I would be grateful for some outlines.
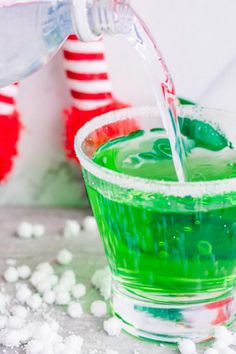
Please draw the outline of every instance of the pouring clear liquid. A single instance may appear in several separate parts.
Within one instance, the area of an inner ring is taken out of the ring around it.
[[[131,31],[128,35],[128,40],[136,49],[143,60],[146,69],[149,77],[156,100],[156,103],[160,111],[163,124],[168,134],[172,152],[172,156],[178,181],[183,182],[187,180],[186,154],[179,126],[178,119],[177,108],[178,102],[175,91],[175,87],[171,76],[165,61],[158,46],[155,41],[146,25],[138,15],[134,11],[134,16],[133,27]]]

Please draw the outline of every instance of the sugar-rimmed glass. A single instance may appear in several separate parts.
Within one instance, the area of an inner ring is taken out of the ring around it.
[[[162,341],[175,342],[182,338],[190,338],[196,341],[202,341],[211,337],[215,325],[222,324],[230,325],[234,322],[235,306],[234,292],[236,272],[236,178],[204,182],[189,182],[183,183],[159,181],[129,176],[106,169],[93,162],[92,157],[97,148],[104,143],[120,136],[126,135],[138,129],[148,130],[163,127],[156,108],[146,107],[128,109],[110,113],[97,118],[86,124],[78,133],[75,140],[75,149],[82,166],[85,181],[89,197],[97,222],[113,277],[113,287],[112,304],[114,313],[124,322],[124,329],[135,336]],[[221,131],[229,135],[235,122],[235,114],[201,107],[187,106],[181,108],[181,116],[208,122],[217,128],[220,124]]]

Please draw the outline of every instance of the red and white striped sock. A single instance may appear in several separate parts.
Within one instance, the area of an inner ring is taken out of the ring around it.
[[[88,121],[97,116],[107,112],[131,106],[115,99],[113,95],[111,81],[108,72],[108,66],[105,54],[104,41],[84,43],[79,41],[75,35],[70,35],[64,46],[64,65],[66,73],[68,85],[71,95],[73,106],[65,110],[64,114],[65,120],[65,148],[68,159],[76,159],[74,148],[74,138],[78,130]]]
[[[7,176],[10,172],[12,170],[14,159],[18,153],[17,149],[17,145],[19,138],[20,134],[21,126],[19,115],[16,109],[16,101],[18,94],[18,83],[0,89],[0,181],[5,180]]]
[[[68,86],[72,97],[74,106],[81,110],[90,111],[109,105],[113,102],[112,85],[108,73],[108,67],[104,52],[105,52],[104,44],[102,40],[95,42],[84,43],[79,41],[75,35],[70,36],[65,44],[64,49],[65,68],[68,82]]]

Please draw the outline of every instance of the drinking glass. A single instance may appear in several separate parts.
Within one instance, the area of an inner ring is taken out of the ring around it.
[[[75,141],[75,149],[82,168],[87,191],[98,226],[113,279],[112,292],[112,308],[115,315],[122,320],[124,330],[137,337],[160,341],[177,342],[182,338],[189,338],[197,342],[210,338],[216,325],[232,325],[235,314],[235,298],[234,293],[236,273],[236,177],[202,182],[188,182],[182,183],[141,178],[123,174],[101,167],[93,161],[93,155],[97,148],[115,138],[127,135],[138,130],[146,130],[163,128],[157,107],[140,107],[112,112],[96,118],[86,124],[77,134]],[[236,119],[233,113],[190,105],[181,107],[179,114],[182,132],[198,140],[200,145],[208,144],[212,150],[223,147],[228,138],[235,141]]]

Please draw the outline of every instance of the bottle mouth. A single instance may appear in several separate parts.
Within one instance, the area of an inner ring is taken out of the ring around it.
[[[130,32],[133,24],[133,12],[129,0],[72,0],[73,14],[74,27],[76,28],[77,34],[81,41],[92,41],[100,39],[100,38],[103,33],[107,33],[111,35],[120,34],[126,34]]]
[[[93,31],[91,23],[91,18],[88,3],[90,2],[87,0],[72,0],[71,2],[72,6],[72,10],[73,22],[76,33],[79,39],[84,42],[95,41],[100,39],[101,35]]]

